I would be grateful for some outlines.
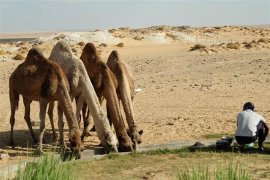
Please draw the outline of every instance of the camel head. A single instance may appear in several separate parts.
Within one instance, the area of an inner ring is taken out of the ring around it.
[[[95,46],[93,43],[87,43],[83,49],[80,59],[81,59],[85,61],[86,60],[90,62],[91,62],[95,61],[94,62],[100,59],[100,55]]]
[[[115,135],[111,132],[107,132],[105,135],[105,138],[102,144],[104,148],[106,153],[113,152],[118,152],[117,145],[117,140]]]
[[[75,155],[76,159],[80,159],[81,157],[81,152],[83,149],[83,147],[81,141],[80,133],[78,128],[74,128],[70,131],[70,135],[69,139],[70,143],[70,148],[73,154]]]
[[[119,56],[118,51],[114,50],[110,53],[110,54],[108,58],[108,59],[107,63],[110,68],[114,71],[115,70],[115,66],[118,61],[119,63],[120,58],[119,60]]]
[[[118,137],[119,147],[119,151],[122,152],[129,152],[134,151],[132,143],[129,137],[127,137],[129,136],[125,137],[121,136],[123,137]]]
[[[143,130],[138,131],[136,130],[131,132],[128,128],[127,131],[127,132],[133,143],[133,147],[135,151],[138,149],[138,144],[141,144],[142,140],[141,142],[141,135],[143,134]]]

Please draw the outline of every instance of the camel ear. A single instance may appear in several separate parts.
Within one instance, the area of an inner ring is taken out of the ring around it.
[[[143,134],[143,130],[141,130],[138,132],[141,136]]]

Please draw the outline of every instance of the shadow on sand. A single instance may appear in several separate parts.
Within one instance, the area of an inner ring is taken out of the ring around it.
[[[37,148],[37,144],[35,144],[32,140],[32,138],[28,130],[14,130],[14,140],[15,144],[14,145],[10,145],[10,131],[6,131],[0,132],[0,150],[1,150],[8,153],[10,157],[23,156],[33,156],[34,154],[35,149]],[[45,142],[43,142],[43,149],[45,153],[60,153],[60,147],[58,142],[53,140],[52,131],[50,130],[46,130],[44,137]],[[91,142],[84,145],[84,148],[88,150],[92,150],[97,153],[102,153],[103,149],[102,147],[91,145],[92,144]],[[34,129],[35,134],[37,138],[40,130]],[[69,143],[67,138],[65,140],[67,147],[69,147]],[[68,134],[68,130],[64,130],[65,135],[67,132]]]

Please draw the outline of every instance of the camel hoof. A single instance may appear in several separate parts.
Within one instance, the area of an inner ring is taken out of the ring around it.
[[[15,145],[15,144],[14,140],[9,140],[11,141],[7,144],[14,147]]]

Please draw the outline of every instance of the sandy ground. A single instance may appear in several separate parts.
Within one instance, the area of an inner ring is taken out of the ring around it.
[[[108,31],[75,33],[60,33],[40,38],[30,42],[0,43],[0,70],[1,74],[0,83],[0,151],[8,152],[15,159],[26,155],[27,147],[33,147],[30,135],[24,119],[24,108],[21,98],[19,108],[16,113],[15,134],[15,141],[17,145],[13,148],[8,146],[10,129],[9,121],[10,111],[8,89],[8,79],[12,72],[22,61],[13,59],[18,53],[24,57],[32,46],[38,46],[44,53],[48,57],[53,46],[60,38],[69,41],[75,54],[79,57],[83,47],[78,42],[94,42],[101,52],[102,57],[105,62],[111,51],[115,49],[119,51],[122,59],[128,62],[134,73],[136,86],[142,90],[136,94],[134,101],[135,113],[139,128],[145,130],[142,139],[144,144],[154,144],[177,140],[202,139],[208,134],[233,134],[235,130],[236,115],[242,108],[243,103],[250,101],[255,102],[256,110],[264,116],[266,120],[270,119],[269,99],[270,95],[269,87],[270,81],[270,28],[236,27],[229,26],[196,28],[186,27],[169,27],[161,26],[152,28],[137,29],[121,28]],[[37,102],[33,102],[31,108],[31,119],[38,122],[38,115],[39,107]],[[93,132],[93,136],[87,137],[85,144],[87,148],[97,145],[99,141]],[[50,140],[51,133],[48,116],[46,136],[48,143],[52,144]],[[120,42],[124,43],[124,47],[115,46]],[[198,50],[190,51],[197,43]],[[39,126],[34,126],[35,131],[38,135]],[[57,118],[55,113],[55,125],[57,125]]]

